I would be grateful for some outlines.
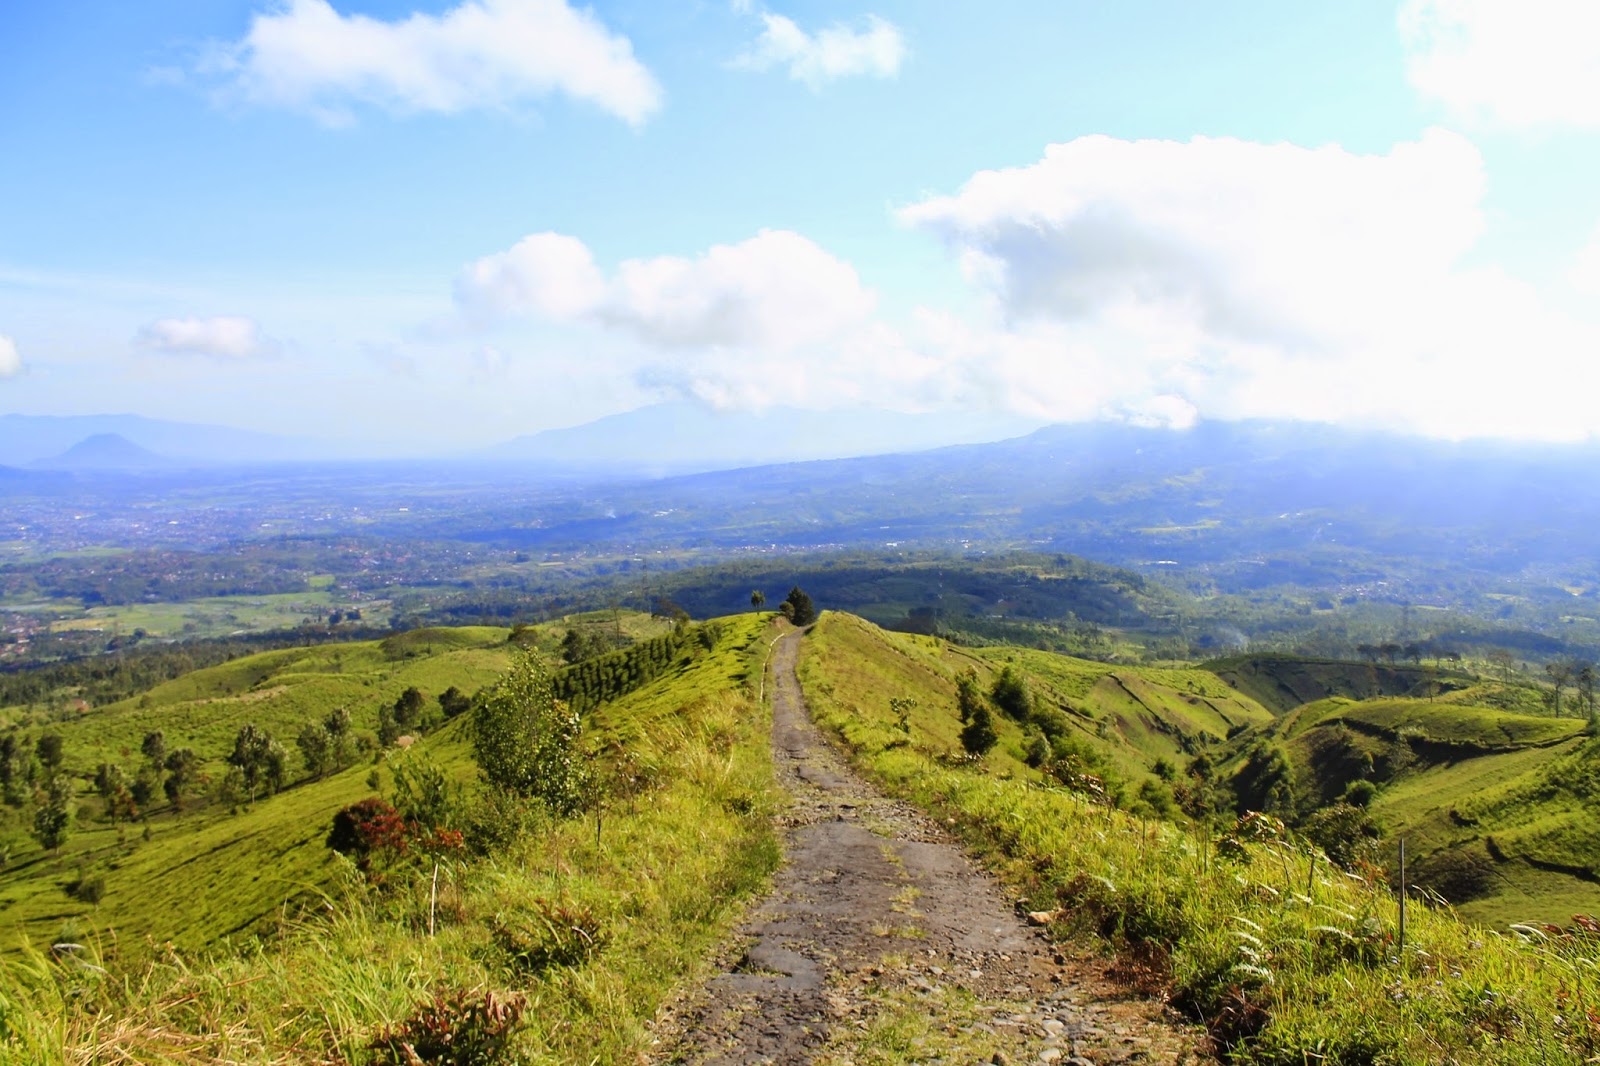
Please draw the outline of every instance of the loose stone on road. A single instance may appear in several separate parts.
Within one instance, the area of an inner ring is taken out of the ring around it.
[[[1105,978],[1106,960],[1073,958],[1020,918],[997,885],[923,812],[886,796],[855,773],[809,720],[795,670],[802,634],[797,630],[773,644],[772,744],[778,780],[793,800],[781,816],[786,856],[770,895],[748,915],[718,975],[662,1022],[662,1062],[703,1064],[788,1064],[872,1061],[1094,1064],[1208,1062],[1195,1031],[1178,1026],[1159,1003],[1132,997]],[[888,1050],[903,1042],[912,1045],[909,1053]]]

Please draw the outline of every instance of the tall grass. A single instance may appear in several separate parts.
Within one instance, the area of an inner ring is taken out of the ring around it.
[[[1056,933],[1100,938],[1180,1008],[1205,1022],[1234,1062],[1251,1064],[1370,1063],[1578,1063],[1600,1054],[1600,936],[1525,926],[1507,936],[1486,932],[1414,898],[1410,901],[1404,951],[1399,947],[1399,903],[1384,881],[1332,869],[1324,857],[1268,832],[1214,840],[1207,832],[1131,817],[1070,792],[1040,786],[1023,774],[968,769],[950,764],[944,706],[924,703],[912,720],[911,744],[878,742],[893,735],[888,693],[863,681],[877,673],[873,661],[915,653],[848,619],[828,616],[806,641],[801,678],[817,719],[851,743],[862,767],[891,791],[932,809],[989,859],[1023,897],[1027,910],[1049,913]]]

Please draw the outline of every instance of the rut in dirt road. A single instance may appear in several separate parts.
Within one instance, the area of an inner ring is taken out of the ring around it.
[[[995,1061],[1083,1064],[1190,1061],[1194,1039],[1163,1021],[1159,1006],[1116,996],[1097,967],[1067,960],[1042,934],[1021,921],[992,878],[974,865],[924,813],[888,798],[854,773],[808,718],[795,671],[802,633],[779,638],[773,647],[772,745],[778,779],[794,800],[783,815],[786,857],[770,894],[745,921],[725,968],[694,1001],[681,1006],[665,1061],[704,1064],[736,1063],[797,1064],[811,1062],[831,1039],[836,1053],[871,1013],[873,986],[905,988],[932,996],[948,984],[980,998],[975,1044],[1011,1049]]]

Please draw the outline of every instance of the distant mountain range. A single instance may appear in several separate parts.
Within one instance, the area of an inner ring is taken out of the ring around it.
[[[1020,436],[1039,428],[1044,423],[1009,415],[974,413],[911,414],[868,410],[809,411],[790,408],[721,412],[687,401],[647,406],[580,425],[523,436],[479,454],[487,459],[568,470],[627,473],[642,476],[662,476],[786,463],[921,451],[951,445],[990,442]]]
[[[445,463],[509,465],[566,474],[655,477],[789,462],[918,451],[941,446],[999,440],[1037,430],[1042,422],[992,414],[912,414],[859,410],[815,412],[776,407],[762,412],[718,412],[693,403],[665,403],[608,416],[586,424],[525,435],[488,449],[444,455],[404,457]],[[339,461],[375,457],[358,442],[331,442],[210,425],[167,421],[132,415],[40,416],[0,414],[0,466],[85,470],[151,469]],[[95,437],[118,437],[120,446],[103,441],[70,455]],[[149,453],[141,459],[130,448]]]

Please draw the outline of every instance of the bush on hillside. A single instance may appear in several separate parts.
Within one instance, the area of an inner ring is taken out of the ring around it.
[[[540,803],[559,816],[575,813],[582,805],[588,771],[577,746],[582,724],[578,714],[566,704],[554,698],[550,677],[535,655],[524,655],[478,701],[472,716],[472,749],[486,782],[491,786]]]
[[[334,816],[330,831],[325,841],[327,847],[354,860],[360,870],[369,871],[375,856],[403,854],[406,847],[406,825],[399,812],[380,798],[370,797],[340,809]]]

